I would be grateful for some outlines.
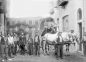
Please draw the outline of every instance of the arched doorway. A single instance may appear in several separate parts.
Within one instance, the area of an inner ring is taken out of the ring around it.
[[[79,38],[81,43],[82,37],[82,11],[80,7],[77,12],[77,20],[78,24],[77,22],[78,26],[78,28]],[[79,50],[82,51],[82,44],[80,43]]]
[[[81,42],[82,36],[82,22],[81,22],[79,23],[78,24],[79,32],[80,40]]]

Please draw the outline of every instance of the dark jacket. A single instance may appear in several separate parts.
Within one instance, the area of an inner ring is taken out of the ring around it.
[[[5,41],[3,36],[1,39],[1,44],[5,45]]]
[[[24,36],[20,36],[19,42],[21,45],[25,45],[26,41],[26,38]]]
[[[63,42],[64,41],[60,42],[60,37],[58,36],[57,40],[57,44],[60,45],[64,44],[63,43]]]

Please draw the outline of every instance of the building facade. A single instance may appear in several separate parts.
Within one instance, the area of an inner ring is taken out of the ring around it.
[[[54,8],[55,13],[54,14],[53,16],[56,22],[59,26],[60,31],[65,32],[69,32],[70,30],[74,30],[75,32],[75,34],[76,32],[79,37],[81,43],[82,41],[81,41],[83,37],[84,35],[85,37],[86,31],[86,0],[56,0],[56,4],[57,3]],[[83,53],[84,49],[83,50],[83,45],[81,44],[79,46],[79,51]]]
[[[6,31],[6,16],[7,10],[6,12],[7,7],[7,5],[6,7],[7,1],[5,0],[0,0],[0,33],[2,33],[4,35]]]
[[[20,28],[20,29],[23,29],[25,32],[28,32],[29,34],[32,34],[33,37],[34,37],[34,34],[35,32],[41,33],[39,32],[42,29],[40,28],[41,20],[43,18],[33,17],[33,18],[8,18],[9,25],[8,26],[10,26],[8,27],[9,28],[9,31],[11,29],[11,26],[12,26],[12,28],[16,28],[17,27],[18,29]],[[10,27],[10,28],[9,27]],[[23,28],[24,28],[24,29]]]

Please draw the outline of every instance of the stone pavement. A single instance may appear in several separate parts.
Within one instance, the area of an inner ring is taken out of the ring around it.
[[[77,52],[75,53],[70,53],[70,56],[64,56],[64,58],[63,59],[59,59],[58,57],[58,60],[55,56],[51,55],[45,55],[41,54],[41,56],[32,56],[34,55],[30,56],[28,55],[22,56],[23,55],[18,55],[14,58],[11,60],[6,61],[9,62],[86,62],[86,57],[85,57],[81,55],[79,55],[81,54]]]
[[[22,55],[17,55],[17,56],[15,56],[15,58],[13,58],[12,60],[9,60],[7,62],[86,62],[86,57],[81,55],[79,52],[77,52],[77,46],[72,45],[70,46],[70,51],[69,54],[70,54],[70,56],[65,56],[65,54],[68,54],[65,50],[65,46],[64,46],[64,56],[63,59],[58,59],[53,54],[54,51],[51,52],[50,55],[43,55],[42,53],[40,56],[33,56],[33,55],[32,56],[26,55],[25,56],[22,56]],[[6,62],[6,61],[5,62]]]
[[[81,54],[81,53],[76,52],[74,53],[70,53],[70,56],[65,56],[64,58],[64,62],[86,62],[86,57]]]
[[[30,56],[26,55],[24,56],[18,55],[18,56],[7,62],[57,62],[57,61],[54,57],[41,55],[42,56]]]

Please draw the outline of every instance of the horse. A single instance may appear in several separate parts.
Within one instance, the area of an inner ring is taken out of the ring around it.
[[[58,29],[57,27],[57,31],[54,33],[49,32],[49,29],[47,33],[47,30],[44,30],[41,36],[42,36],[43,40],[42,42],[43,44],[43,50],[45,54],[45,51],[48,55],[49,53],[49,45],[55,45],[57,42],[56,41],[58,37]]]
[[[44,49],[44,53],[47,49],[47,53],[49,50],[49,45],[53,45],[57,44],[56,39],[57,41],[59,31],[57,31],[57,32],[53,34],[51,33],[47,33],[47,32],[43,34],[43,37],[46,39],[42,41],[44,41],[44,45],[42,46],[44,46],[43,51]],[[70,35],[69,32],[62,32],[61,35],[62,39],[64,43],[65,46],[66,44],[66,52],[69,52],[69,48],[70,44],[75,44],[73,39]],[[46,48],[46,47],[47,47],[48,48]]]
[[[72,33],[72,34],[69,32],[62,32],[62,34],[61,34],[64,44],[65,46],[66,44],[66,52],[69,53],[69,48],[72,43],[74,46],[78,46],[76,45],[79,44],[79,39],[77,35],[75,34],[77,33]],[[66,55],[69,56],[69,54]]]
[[[66,44],[66,52],[69,52],[69,48],[70,44],[74,43],[72,42],[72,38],[70,37],[68,32],[62,32],[61,37],[62,35],[62,39],[64,43],[65,46]]]

